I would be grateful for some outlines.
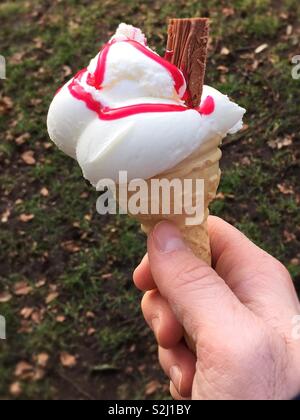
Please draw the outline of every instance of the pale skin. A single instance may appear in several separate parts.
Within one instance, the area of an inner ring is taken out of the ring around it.
[[[293,335],[293,319],[300,314],[300,304],[290,275],[281,263],[255,245],[236,229],[219,218],[209,217],[209,227],[214,269],[196,257],[184,243],[176,227],[166,222],[159,223],[148,237],[148,253],[134,273],[134,282],[139,289],[145,292],[142,302],[142,309],[146,321],[155,334],[159,349],[159,360],[163,370],[170,379],[170,391],[173,399],[228,400],[290,400],[300,394],[300,340]],[[192,338],[196,347],[196,356],[187,346],[183,338],[184,330]]]

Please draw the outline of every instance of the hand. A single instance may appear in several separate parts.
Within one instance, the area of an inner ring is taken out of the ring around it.
[[[142,309],[147,322],[154,332],[159,345],[159,358],[161,366],[171,381],[170,391],[174,399],[229,400],[278,400],[291,399],[300,393],[300,340],[293,339],[293,318],[300,313],[300,305],[289,273],[281,263],[256,246],[235,228],[216,217],[209,217],[209,232],[211,240],[214,270],[196,257],[184,243],[176,227],[166,222],[158,224],[148,238],[148,253],[133,275],[137,287],[146,292],[142,302]],[[183,339],[184,329],[196,344],[196,357],[188,348]]]

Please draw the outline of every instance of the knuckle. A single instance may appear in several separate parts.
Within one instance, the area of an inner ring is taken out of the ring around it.
[[[198,265],[196,264],[188,268],[185,268],[179,271],[176,276],[176,288],[181,289],[187,287],[192,288],[190,287],[194,285],[197,289],[201,288],[202,289],[210,289],[215,286],[218,278],[215,272],[209,267]]]

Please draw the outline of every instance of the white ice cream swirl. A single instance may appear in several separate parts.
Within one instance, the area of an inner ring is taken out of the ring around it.
[[[242,128],[242,120],[245,110],[230,101],[228,97],[208,86],[204,86],[202,100],[203,104],[208,96],[214,99],[214,111],[208,115],[201,114],[198,110],[190,109],[166,112],[147,112],[135,113],[124,116],[123,111],[134,105],[171,105],[179,108],[185,107],[182,99],[186,88],[184,81],[176,91],[174,79],[166,67],[142,52],[136,45],[141,45],[145,48],[146,39],[140,30],[125,24],[121,24],[107,52],[105,71],[100,88],[89,82],[89,78],[96,78],[100,52],[92,61],[87,70],[83,71],[78,79],[73,79],[64,86],[55,97],[50,107],[48,117],[48,130],[51,138],[64,152],[77,160],[82,169],[84,175],[95,187],[101,179],[108,178],[118,181],[119,171],[128,171],[128,180],[136,178],[147,179],[170,169],[186,158],[202,145],[218,134],[223,138],[229,133],[237,131]],[[104,113],[108,110],[121,109],[121,117],[117,113],[117,118],[102,118],[97,110],[100,103]],[[82,96],[76,97],[77,90]],[[70,89],[75,82],[75,90]]]

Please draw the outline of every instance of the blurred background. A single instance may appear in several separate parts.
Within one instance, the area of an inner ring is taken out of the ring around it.
[[[165,53],[167,18],[174,17],[210,16],[211,20],[211,38],[206,82],[226,93],[248,110],[244,131],[224,142],[223,177],[218,197],[211,211],[238,227],[254,241],[286,264],[299,287],[300,276],[300,242],[299,133],[300,81],[292,78],[292,58],[300,53],[300,0],[240,0],[230,1],[210,0],[144,1],[122,0],[26,0],[2,1],[0,5],[0,53],[7,61],[6,80],[0,80],[0,313],[7,318],[7,341],[0,341],[0,399],[107,399],[168,398],[168,383],[157,364],[156,345],[140,314],[140,294],[132,285],[132,271],[145,252],[145,240],[136,223],[125,216],[105,217],[97,215],[95,208],[97,195],[83,179],[77,164],[60,153],[49,141],[46,129],[47,109],[56,90],[93,57],[123,21],[140,27],[148,37],[149,45],[161,54]]]

